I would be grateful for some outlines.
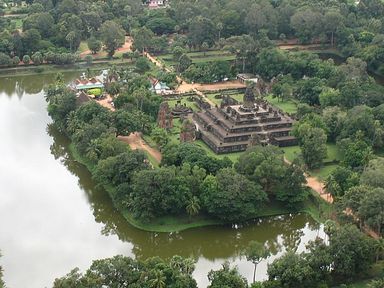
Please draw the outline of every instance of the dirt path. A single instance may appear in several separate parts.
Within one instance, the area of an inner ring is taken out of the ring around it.
[[[141,134],[139,132],[136,132],[132,133],[128,136],[118,136],[118,139],[128,144],[132,150],[136,150],[137,149],[146,151],[149,154],[159,163],[161,162],[162,156],[160,152],[160,151],[149,146],[142,138]]]
[[[113,100],[111,96],[109,95],[107,95],[104,99],[98,100],[94,100],[97,102],[102,106],[107,108],[112,111],[115,111],[115,109],[113,105],[112,104]]]
[[[307,187],[309,187],[320,195],[320,197],[329,203],[333,203],[334,200],[331,194],[330,193],[326,193],[325,187],[325,183],[321,181],[317,178],[309,175],[310,174],[304,173],[307,183]],[[288,159],[287,160],[284,156],[284,162],[288,164],[292,164],[291,163]]]
[[[133,42],[132,38],[130,36],[126,36],[124,45],[116,50],[116,53],[119,52],[123,53],[131,51],[132,42]],[[102,51],[98,53],[94,54],[89,50],[87,50],[80,53],[80,57],[83,58],[88,55],[92,55],[95,58],[99,57],[107,55],[106,54],[106,52]]]

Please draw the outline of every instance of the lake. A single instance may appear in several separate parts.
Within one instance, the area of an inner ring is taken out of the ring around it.
[[[305,215],[290,215],[256,220],[242,225],[208,227],[188,230],[180,233],[152,233],[139,230],[128,224],[114,208],[109,197],[103,189],[97,188],[88,171],[68,154],[68,139],[59,133],[50,125],[52,121],[46,111],[46,104],[42,90],[44,86],[54,81],[55,75],[35,75],[0,78],[0,150],[2,154],[0,162],[0,250],[3,255],[0,259],[0,263],[4,269],[6,285],[11,288],[32,288],[51,287],[55,278],[63,276],[75,267],[85,270],[94,259],[109,257],[119,254],[144,259],[151,256],[170,257],[175,254],[194,257],[197,261],[194,276],[200,287],[206,287],[208,283],[207,275],[210,269],[218,269],[226,259],[238,267],[241,273],[251,282],[254,265],[239,255],[251,239],[266,243],[274,254],[258,266],[257,280],[265,279],[267,264],[280,255],[288,248],[303,251],[307,242],[319,236],[325,237],[320,225]],[[65,82],[77,77],[81,73],[64,73]]]

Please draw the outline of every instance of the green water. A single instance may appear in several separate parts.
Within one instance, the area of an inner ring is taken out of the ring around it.
[[[250,240],[257,240],[268,244],[275,255],[268,259],[269,263],[287,248],[296,249],[302,251],[308,241],[323,233],[318,224],[305,215],[293,215],[264,219],[240,225],[201,228],[189,230],[179,233],[150,233],[139,230],[131,226],[117,213],[105,191],[95,188],[95,184],[87,170],[71,158],[67,151],[68,140],[50,126],[51,120],[47,113],[42,88],[54,80],[54,75],[39,75],[22,77],[0,78],[0,197],[0,249],[3,255],[0,262],[5,271],[5,281],[10,288],[33,288],[50,287],[55,278],[64,275],[76,266],[82,269],[88,267],[93,259],[108,257],[118,254],[143,258],[154,256],[169,257],[176,254],[195,257],[197,261],[194,275],[200,287],[206,287],[208,270],[219,268],[225,260],[229,260],[233,265],[237,265],[242,274],[250,280],[252,279],[253,265],[238,255]],[[264,260],[258,267],[257,279],[265,279],[267,264]],[[69,81],[80,73],[67,73],[64,80]]]

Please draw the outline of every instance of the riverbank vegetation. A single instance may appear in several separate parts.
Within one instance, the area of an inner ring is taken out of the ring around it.
[[[373,288],[382,286],[384,280],[379,278],[383,276],[382,268],[384,263],[378,260],[383,256],[382,251],[375,248],[375,241],[361,232],[354,226],[349,225],[340,227],[331,222],[326,225],[326,231],[329,237],[328,242],[319,238],[307,244],[307,251],[298,254],[293,251],[288,251],[268,265],[268,279],[263,282],[257,282],[249,283],[244,277],[240,275],[236,267],[231,267],[229,262],[225,262],[220,270],[212,270],[207,273],[210,288],[235,287],[270,288],[345,287],[355,287],[354,282],[361,283],[359,279],[363,279],[368,276],[377,279],[369,281],[367,286],[360,286]],[[151,258],[141,261],[121,256],[94,261],[91,266],[85,273],[81,273],[77,267],[64,277],[56,279],[53,285],[54,288],[65,287],[94,287],[100,287],[104,285],[117,286],[129,283],[127,287],[197,287],[196,281],[192,277],[195,263],[195,259],[177,256],[164,260],[157,257]],[[270,256],[269,248],[252,240],[247,247],[240,253],[255,265]]]

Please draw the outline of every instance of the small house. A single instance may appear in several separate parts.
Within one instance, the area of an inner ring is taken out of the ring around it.
[[[172,90],[169,88],[165,82],[161,82],[158,80],[154,78],[150,78],[149,81],[150,79],[151,86],[150,90],[153,92],[154,92],[159,95],[163,95],[172,93]]]

